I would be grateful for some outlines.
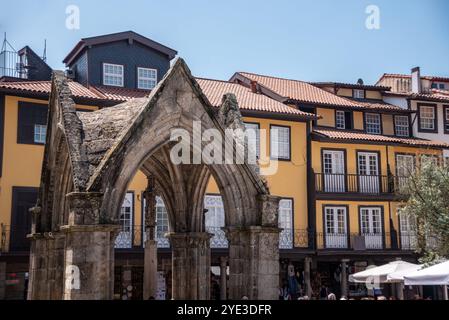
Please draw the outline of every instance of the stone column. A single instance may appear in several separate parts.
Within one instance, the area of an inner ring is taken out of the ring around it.
[[[5,283],[6,279],[6,262],[0,262],[0,300],[4,300],[5,299],[6,291]]]
[[[220,257],[220,299],[222,300],[226,300],[227,298],[227,264],[228,258],[226,257]]]
[[[348,282],[347,267],[347,263],[350,261],[347,259],[343,259],[341,262],[341,297],[348,297]]]
[[[114,273],[114,253],[115,239],[118,233],[120,226],[107,224],[105,222],[109,221],[108,216],[104,215],[100,212],[102,197],[102,193],[92,193],[78,192],[68,194],[67,198],[69,205],[69,212],[68,225],[60,227],[61,231],[65,233],[64,278],[64,284],[63,299],[68,300],[109,300],[113,298]]]
[[[311,258],[309,257],[305,257],[304,262],[304,277],[305,291],[305,295],[307,295],[310,299],[312,294],[311,281],[311,270],[310,272],[311,266]]]
[[[229,265],[230,269],[229,280],[229,298],[235,300],[241,299],[245,296],[253,300],[274,300],[278,299],[279,289],[279,236],[280,230],[278,227],[278,207],[280,198],[269,195],[262,195],[257,198],[261,221],[261,225],[242,227],[230,227],[226,229],[227,236],[229,244]]]
[[[61,300],[63,291],[64,256],[65,237],[63,233],[59,232],[52,233],[34,234],[30,236],[31,244],[29,263],[29,278],[27,299],[32,300]]]
[[[144,262],[144,272],[143,295],[143,299],[148,300],[151,296],[155,299],[157,292],[157,268],[158,264],[157,257],[156,222],[155,203],[155,192],[154,177],[148,177],[148,184],[146,189],[143,194],[146,203],[145,214],[145,223],[144,223],[146,239],[145,239]]]
[[[210,243],[211,234],[202,232],[196,233],[171,233],[168,235],[172,250],[172,298],[176,300],[206,300],[210,299]]]
[[[229,298],[233,300],[240,300],[244,296],[254,300],[274,300],[278,298],[279,286],[279,228],[255,226],[243,229],[227,228],[227,236],[229,244]]]
[[[115,238],[119,228],[115,225],[94,225],[90,226],[66,226],[62,227],[66,233],[64,287],[63,300],[110,300],[113,298],[114,276],[114,252]]]

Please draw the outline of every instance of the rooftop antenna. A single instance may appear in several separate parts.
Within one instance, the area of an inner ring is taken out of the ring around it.
[[[13,52],[17,52],[16,51],[13,46],[9,43],[7,39],[6,32],[4,32],[4,38],[1,51],[2,52],[6,51],[9,46],[9,49],[13,51]]]
[[[44,50],[42,59],[45,63],[47,58],[46,54],[47,48],[46,42],[46,39],[44,39]]]

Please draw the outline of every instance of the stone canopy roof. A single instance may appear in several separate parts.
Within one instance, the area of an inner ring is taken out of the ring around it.
[[[178,59],[170,69],[160,83],[153,89],[148,97],[132,99],[114,106],[90,112],[76,112],[69,83],[62,72],[54,72],[50,101],[49,121],[46,146],[44,154],[44,168],[48,166],[48,162],[51,161],[50,149],[60,145],[56,137],[61,135],[58,131],[62,129],[62,134],[65,138],[72,165],[72,173],[76,191],[92,190],[98,187],[99,179],[102,179],[102,174],[119,155],[127,142],[133,139],[134,130],[142,130],[141,124],[154,112],[158,115],[166,111],[159,108],[173,108],[174,115],[182,111],[176,108],[176,89],[172,88],[174,81],[187,81],[183,86],[191,89],[204,107],[204,112],[209,115],[219,128],[224,132],[223,125],[217,117],[218,109],[212,106],[207,97],[193,77],[185,63],[182,59]],[[261,190],[267,190],[265,184],[259,176],[254,176],[254,180]],[[169,130],[164,130],[161,134],[167,135]],[[159,98],[163,100],[162,104],[158,105]],[[176,123],[172,123],[169,127],[176,127]],[[253,174],[253,169],[246,169]],[[60,124],[55,126],[55,120]],[[42,177],[45,181],[45,171]]]

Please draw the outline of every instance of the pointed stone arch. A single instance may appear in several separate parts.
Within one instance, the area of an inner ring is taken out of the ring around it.
[[[169,236],[172,248],[174,274],[173,297],[181,299],[209,299],[210,235],[204,231],[203,200],[209,178],[213,176],[223,197],[227,235],[229,240],[230,286],[230,298],[238,299],[245,295],[254,299],[276,299],[278,280],[278,242],[277,211],[279,199],[270,195],[267,185],[252,166],[245,162],[241,164],[175,164],[170,160],[171,135],[172,129],[182,129],[194,136],[195,121],[201,125],[200,134],[209,129],[216,129],[224,139],[226,128],[242,125],[241,115],[234,96],[225,95],[221,110],[214,109],[204,95],[182,59],[178,59],[148,98],[138,99],[93,112],[77,113],[65,77],[60,73],[54,73],[51,95],[47,137],[39,198],[34,214],[30,270],[30,287],[29,298],[108,299],[112,297],[113,254],[119,211],[128,186],[138,170],[152,176],[161,190],[169,212],[171,229]],[[82,287],[72,286],[74,272],[72,266],[79,269]],[[191,141],[192,152],[200,152],[207,142],[195,143]],[[49,279],[53,281],[53,294],[41,288]]]

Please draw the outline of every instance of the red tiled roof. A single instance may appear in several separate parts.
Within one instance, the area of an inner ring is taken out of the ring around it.
[[[431,76],[421,76],[421,79],[436,81],[449,82],[449,77]],[[381,80],[383,77],[394,78],[411,78],[411,75],[409,74],[393,74],[385,73],[381,76]]]
[[[274,113],[287,114],[300,116],[302,117],[315,118],[315,115],[301,111],[270,98],[262,94],[254,93],[248,88],[242,85],[235,83],[224,81],[197,78],[196,79],[202,90],[212,105],[217,106],[221,105],[223,95],[227,93],[233,93],[236,97],[240,108],[244,110],[258,111]]]
[[[49,94],[51,90],[51,81],[22,81],[18,82],[0,82],[0,88],[28,92],[44,94]],[[79,83],[74,81],[68,81],[69,87],[74,97],[94,99],[102,99],[102,98]]]
[[[75,98],[79,98],[101,100],[108,100],[120,102],[126,101],[131,99],[144,97],[149,95],[150,91],[148,90],[141,90],[118,87],[93,86],[88,88],[77,82],[69,80],[68,82],[70,90]],[[51,81],[26,81],[22,82],[0,82],[0,88],[8,89],[23,92],[41,93],[39,94],[49,95],[51,88]]]
[[[315,128],[313,131],[314,133],[331,139],[342,140],[352,140],[374,142],[378,142],[388,144],[402,144],[411,146],[445,148],[449,148],[449,144],[440,141],[430,140],[415,138],[404,138],[393,136],[378,135],[365,133],[363,132],[347,131],[324,128]]]
[[[381,101],[377,102],[354,100],[339,96],[322,89],[309,83],[297,80],[286,79],[268,76],[259,75],[245,72],[239,72],[238,74],[251,80],[256,82],[266,88],[287,99],[299,101],[304,103],[325,105],[330,106],[366,109],[385,110],[395,110],[400,112],[405,111],[399,107]]]
[[[105,99],[111,100],[122,101],[130,100],[134,98],[141,98],[149,96],[151,90],[131,89],[120,87],[93,86],[89,88],[97,93]]]
[[[306,82],[296,80],[286,79],[243,72],[239,72],[239,74],[265,87],[287,99],[300,101],[307,103],[316,103],[328,105],[351,107],[357,107],[357,104],[321,89]]]
[[[387,91],[391,89],[391,88],[387,86],[373,85],[364,84],[352,83],[332,82],[308,82],[311,84],[315,86],[322,87],[329,87],[329,86],[333,87],[348,88],[369,89],[383,91]]]

